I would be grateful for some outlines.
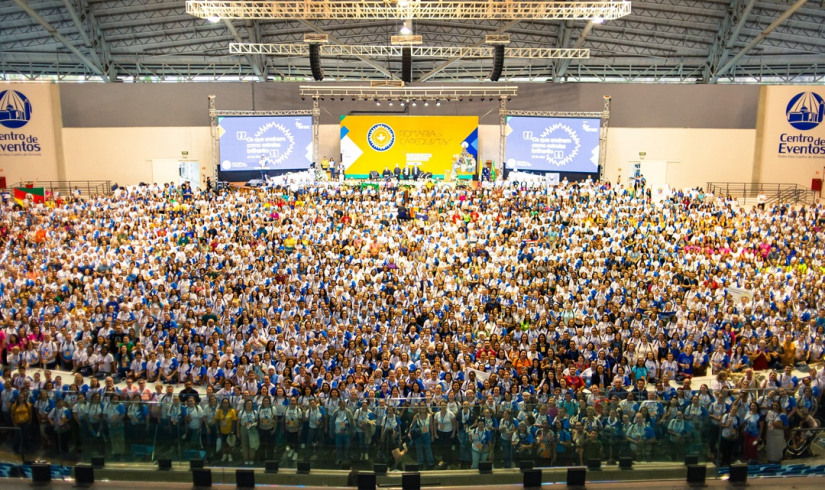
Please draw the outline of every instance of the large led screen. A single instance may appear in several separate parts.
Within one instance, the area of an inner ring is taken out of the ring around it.
[[[506,167],[511,170],[563,172],[583,172],[594,173],[598,171],[599,154],[600,118],[566,118],[507,116],[506,137]]]
[[[311,116],[249,116],[233,117],[228,116],[218,118],[218,131],[221,172],[249,171],[296,170],[308,169],[312,162],[312,125]]]

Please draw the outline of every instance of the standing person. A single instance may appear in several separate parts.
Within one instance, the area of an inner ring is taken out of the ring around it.
[[[667,426],[667,430],[671,444],[672,460],[675,461],[679,461],[687,444],[687,438],[689,430],[688,425],[684,418],[684,413],[678,410],[676,418],[670,420]]]
[[[434,462],[431,445],[432,443],[432,433],[433,429],[428,411],[425,406],[421,406],[416,411],[410,425],[409,436],[416,448],[417,460],[419,465],[423,467],[426,461],[427,467],[434,467]]]
[[[767,428],[765,443],[768,463],[779,463],[782,459],[786,445],[785,432],[789,425],[788,418],[782,409],[779,401],[773,401],[772,406],[765,416],[765,423]]]
[[[348,453],[350,448],[351,438],[351,432],[354,428],[353,414],[347,407],[345,402],[342,399],[339,403],[338,408],[331,416],[331,422],[333,427],[336,456],[336,465],[340,465],[344,464],[345,459],[348,459]]]
[[[369,407],[368,403],[365,399],[356,411],[354,415],[356,436],[360,452],[360,459],[364,461],[369,461],[369,450],[372,439],[375,433],[376,423],[376,418],[375,414]]]
[[[516,430],[516,422],[512,417],[512,412],[509,410],[505,410],[499,424],[498,430],[500,435],[501,454],[504,469],[512,467],[513,455],[513,451],[512,438],[513,434]]]
[[[340,183],[343,183],[345,179],[345,174],[346,168],[343,162],[343,161],[339,162],[338,163],[338,179]]]
[[[116,459],[125,455],[126,451],[125,428],[124,422],[126,415],[126,408],[120,401],[120,397],[116,394],[110,396],[108,401],[104,407],[104,414],[111,451],[111,456]]]
[[[303,424],[303,412],[298,405],[295,397],[289,398],[289,405],[284,414],[284,418],[286,442],[286,457],[296,462],[298,458],[298,451],[300,448],[300,431]]]
[[[440,401],[439,411],[433,416],[435,424],[435,435],[434,437],[438,451],[439,466],[445,467],[452,463],[452,447],[455,442],[455,437],[457,429],[456,417],[452,412],[448,410],[446,401]],[[472,425],[466,429],[471,429]]]
[[[483,419],[478,419],[474,428],[470,429],[469,437],[471,442],[472,454],[472,460],[471,469],[478,469],[479,462],[487,461],[490,450],[491,435]]]
[[[230,437],[233,433],[235,422],[237,419],[237,413],[231,406],[228,397],[221,400],[220,407],[216,410],[215,421],[218,425],[220,441],[219,445],[222,456],[222,461],[227,462],[232,462],[232,448],[230,444]]]
[[[67,405],[66,400],[58,398],[56,406],[49,414],[48,418],[52,426],[57,438],[58,450],[61,455],[68,453],[71,436],[71,426],[72,414]]]
[[[260,452],[261,458],[266,461],[274,459],[274,446],[276,434],[275,429],[276,416],[274,407],[272,405],[271,399],[268,395],[263,397],[260,408],[258,410],[258,426],[260,441]]]
[[[252,399],[246,399],[237,418],[237,433],[239,436],[242,456],[245,465],[253,465],[255,461],[255,456],[260,442],[258,430],[258,413],[254,408]]]
[[[204,411],[202,407],[196,404],[195,398],[190,396],[186,400],[186,404],[183,410],[184,416],[184,420],[186,427],[186,432],[184,437],[187,447],[191,449],[198,450],[202,449],[202,430],[204,419]]]
[[[304,413],[308,431],[306,444],[308,453],[313,455],[309,458],[313,460],[316,456],[315,451],[317,451],[323,443],[324,435],[326,432],[326,413],[323,407],[319,406],[319,401],[314,397],[310,399],[310,405]]]
[[[211,460],[215,458],[217,451],[217,441],[219,437],[217,424],[215,417],[219,404],[216,395],[210,394],[207,402],[202,406],[204,425],[203,423],[204,439],[207,453],[207,457]]]
[[[14,454],[24,454],[28,446],[28,440],[32,429],[33,411],[33,407],[28,398],[28,391],[24,389],[19,392],[17,398],[11,406],[11,417],[14,427],[20,429],[15,431]]]
[[[743,453],[743,458],[746,463],[750,464],[750,462],[757,461],[758,457],[758,446],[759,442],[762,438],[764,431],[764,422],[759,411],[759,405],[755,402],[751,402],[749,406],[749,412],[744,416],[743,425],[743,434],[744,438]]]
[[[720,432],[720,459],[719,457],[720,466],[729,466],[734,459],[737,451],[740,439],[740,428],[741,422],[738,416],[739,398],[732,405],[730,411],[722,416],[719,424]]]

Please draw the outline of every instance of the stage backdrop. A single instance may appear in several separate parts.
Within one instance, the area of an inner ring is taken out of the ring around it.
[[[756,161],[754,167],[753,181],[767,183],[795,183],[807,187],[811,185],[811,179],[824,177],[822,173],[825,166],[825,86],[762,86],[760,94],[760,102],[757,133]]]
[[[218,127],[220,158],[220,179],[232,181],[248,180],[252,178],[260,178],[262,174],[277,174],[287,170],[303,170],[309,168],[312,161],[312,123],[311,116],[262,116],[244,117],[228,116],[219,118]]]
[[[512,116],[507,118],[506,137],[506,169],[538,172],[593,173],[598,172],[599,154],[600,118],[565,118]]]
[[[341,157],[346,169],[346,177],[367,178],[370,171],[383,172],[385,168],[393,171],[397,163],[400,168],[417,166],[421,172],[430,172],[436,177],[441,177],[451,172],[454,163],[464,150],[474,159],[478,159],[478,116],[389,116],[371,115],[367,116],[342,116],[340,123]],[[459,171],[458,176],[473,172]]]

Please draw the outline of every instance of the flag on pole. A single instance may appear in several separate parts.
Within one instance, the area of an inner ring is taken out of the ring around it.
[[[27,198],[27,195],[31,195],[33,203],[41,203],[45,202],[45,189],[41,187],[39,188],[14,188],[14,197],[17,203],[24,206]]]

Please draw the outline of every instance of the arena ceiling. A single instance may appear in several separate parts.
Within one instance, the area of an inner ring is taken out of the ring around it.
[[[415,20],[413,31],[423,37],[424,46],[482,47],[487,34],[509,34],[512,47],[539,48],[589,48],[590,59],[506,59],[501,81],[568,82],[822,83],[825,71],[825,0],[631,0],[632,14],[597,25],[585,20],[495,20]],[[0,3],[0,80],[79,80],[116,82],[187,81],[299,81],[312,80],[309,59],[303,56],[230,55],[229,43],[302,43],[306,33],[327,33],[331,44],[387,46],[402,24],[400,20],[223,20],[212,22],[186,14],[186,0],[6,0]],[[489,79],[493,59],[414,58],[412,81],[463,82]],[[401,60],[363,57],[321,58],[326,80],[383,80],[400,77]]]

